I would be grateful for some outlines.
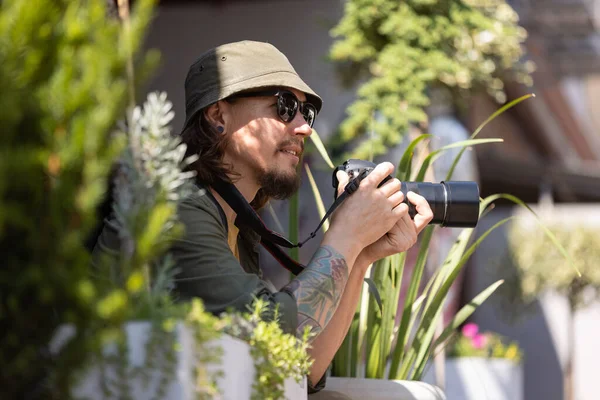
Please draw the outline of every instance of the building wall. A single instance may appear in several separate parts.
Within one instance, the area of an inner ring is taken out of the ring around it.
[[[344,107],[352,100],[353,93],[342,89],[336,79],[331,64],[325,59],[332,40],[329,35],[329,29],[341,18],[343,2],[339,0],[329,1],[312,0],[298,1],[290,0],[260,1],[232,2],[222,6],[188,2],[160,6],[158,15],[153,25],[147,42],[149,47],[158,48],[162,54],[162,65],[151,85],[152,89],[167,91],[175,109],[176,114],[174,125],[179,130],[184,120],[184,98],[183,83],[189,66],[203,51],[220,44],[241,40],[254,40],[270,42],[286,54],[300,75],[324,99],[324,107],[316,122],[315,129],[326,137],[343,116]]]

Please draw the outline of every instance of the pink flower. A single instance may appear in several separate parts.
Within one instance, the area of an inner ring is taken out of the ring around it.
[[[462,329],[462,333],[465,337],[470,338],[474,338],[474,336],[478,334],[479,330],[477,324],[473,323],[467,323]]]
[[[472,344],[474,348],[479,349],[483,348],[486,344],[487,340],[487,338],[485,335],[481,334],[475,334],[474,338],[473,336],[472,339]]]

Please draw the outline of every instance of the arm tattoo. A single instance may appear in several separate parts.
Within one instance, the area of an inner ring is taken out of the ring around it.
[[[298,333],[303,333],[305,326],[310,326],[313,334],[317,335],[322,331],[333,316],[342,296],[349,274],[348,267],[344,257],[331,247],[323,246],[317,250],[307,268],[285,287],[295,295],[298,306]]]

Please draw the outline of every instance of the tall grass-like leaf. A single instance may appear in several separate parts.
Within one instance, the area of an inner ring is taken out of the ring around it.
[[[369,292],[373,297],[374,298],[376,303],[379,308],[379,311],[382,312],[383,310],[382,302],[380,294],[378,290],[375,282],[370,278],[365,278],[364,281],[368,286],[369,288]]]
[[[323,159],[331,169],[335,168],[330,158],[320,137],[316,131],[316,130],[312,129],[312,133],[310,136],[311,139]]]
[[[432,348],[434,349],[443,344],[460,325],[466,321],[481,304],[495,292],[498,287],[504,283],[504,280],[499,280],[494,283],[482,291],[467,304],[461,308],[435,341]]]
[[[290,198],[289,205],[289,240],[293,243],[298,243],[299,239],[299,196],[297,192]],[[297,247],[290,249],[290,255],[294,260],[299,261],[299,250]]]
[[[575,270],[579,277],[581,277],[581,274],[579,270],[576,266],[572,258],[564,248],[558,241],[554,234],[545,226],[534,211],[525,203],[519,199],[515,196],[508,194],[496,194],[488,197],[482,201],[482,205],[486,207],[494,201],[503,198],[511,201],[527,209],[535,218],[536,223],[541,227],[546,235],[552,242],[569,263],[574,270]]]
[[[380,379],[384,377],[386,363],[392,345],[393,333],[396,312],[398,307],[397,294],[399,294],[400,288],[394,286],[393,282],[390,278],[386,279],[385,292],[385,298],[387,301],[384,305],[382,316],[380,336],[381,336],[379,351],[380,354],[379,359],[380,361],[377,368],[377,373],[376,377]],[[393,269],[391,265],[390,271]]]
[[[365,370],[366,377],[376,377],[379,360],[380,333],[383,310],[376,308],[376,303],[369,302],[367,314],[367,325],[365,335],[365,349],[366,353]],[[384,258],[375,263],[371,272],[371,279],[375,282],[376,288],[383,288],[383,276],[389,271],[390,263],[390,258]]]
[[[430,293],[433,294],[437,292],[444,281],[445,281],[455,265],[459,262],[462,257],[474,231],[471,227],[467,229],[463,229],[454,243],[449,250],[447,256],[435,275],[431,288]],[[428,308],[433,300],[433,295],[430,295],[427,300],[425,308]]]
[[[278,232],[284,233],[284,229],[270,202],[268,203],[267,203],[266,207],[274,221],[278,229]]]
[[[509,109],[515,106],[525,100],[536,96],[532,93],[520,97],[503,106],[495,112],[482,123],[478,127],[473,133],[470,138],[473,139],[481,132],[484,127],[497,117]],[[447,174],[446,181],[450,180],[460,160],[466,149],[466,147],[464,147],[455,158]]]
[[[361,335],[360,326],[359,328],[360,320],[360,316],[359,312],[361,305],[360,302],[357,306],[357,312],[354,317],[351,327],[351,345],[349,354],[350,356],[349,363],[350,361],[350,377],[358,377],[358,367],[360,363],[360,352],[362,340]],[[365,290],[364,284],[361,293],[361,299],[363,294]],[[369,297],[365,296],[367,298]]]
[[[348,333],[345,337],[340,347],[337,351],[334,357],[332,364],[331,370],[332,376],[349,376],[350,362],[350,357],[349,353],[351,352],[352,344],[353,321]]]
[[[444,345],[451,339],[460,325],[466,321],[481,304],[488,299],[505,280],[499,280],[489,286],[481,292],[467,304],[460,309],[452,320],[451,320],[443,331],[430,348],[430,353],[429,358],[433,355],[434,358],[439,352],[435,352],[438,348],[443,349]]]
[[[425,315],[425,311],[429,309],[434,298],[434,294],[438,292],[441,285],[447,278],[456,264],[458,263],[463,255],[472,233],[474,229],[464,229],[461,233],[458,238],[449,251],[447,256],[442,265],[430,279],[424,293],[427,297],[427,301],[424,310],[423,315]],[[389,378],[396,379],[407,379],[417,357],[418,352],[415,348],[417,338],[415,336],[411,345],[407,351],[400,372]],[[412,332],[415,316],[413,316],[409,325],[409,332]],[[429,346],[429,343],[424,341],[420,346]],[[480,205],[480,213],[483,208]],[[437,318],[432,319],[437,321]]]
[[[404,356],[404,350],[410,333],[408,328],[412,313],[412,306],[416,298],[419,289],[424,268],[427,257],[430,241],[434,231],[434,226],[427,226],[422,233],[422,238],[418,255],[409,286],[405,297],[402,318],[399,326],[397,343],[393,353],[392,358],[389,376],[397,376],[399,366]]]
[[[355,360],[357,368],[359,364],[362,366],[364,355],[366,353],[369,310],[372,302],[372,297],[368,293],[368,287],[366,283],[363,283],[363,285],[359,307],[359,322],[357,336],[357,342],[355,343],[356,349],[356,357]],[[370,277],[373,275],[373,270],[374,266],[372,265],[368,270],[367,276]],[[364,371],[362,368],[359,375],[364,377]]]
[[[388,278],[391,266],[391,258],[387,257],[377,263],[373,271],[373,280],[377,288],[379,288],[383,294],[382,298],[385,299],[385,304],[382,299],[382,308],[375,314],[373,309],[374,303],[369,310],[369,319],[370,334],[366,337],[371,339],[367,342],[366,378],[378,378],[381,364],[385,362],[385,356],[382,360],[382,349],[386,340],[383,333],[384,317],[385,319],[384,310],[388,309],[390,305],[389,288],[390,284]]]
[[[428,154],[423,162],[419,171],[415,179],[417,181],[423,181],[425,175],[428,168],[435,160],[441,156],[443,152],[455,148],[464,148],[482,144],[503,142],[503,139],[497,138],[491,139],[471,139],[457,142],[447,145]]]
[[[409,145],[403,154],[397,169],[396,178],[402,181],[405,181],[410,179],[412,163],[412,159],[417,145],[423,140],[431,138],[434,135],[428,134],[423,134],[414,139]]]
[[[412,346],[409,352],[417,355],[413,358],[415,367],[410,378],[415,379],[419,379],[427,359],[426,357],[429,352],[435,330],[435,324],[441,313],[443,307],[443,303],[451,286],[460,272],[462,267],[480,244],[492,231],[515,217],[509,217],[502,220],[489,229],[479,238],[469,248],[456,264],[451,266],[451,271],[447,278],[443,283],[439,291],[435,294],[430,306],[424,310],[423,317],[419,326]]]
[[[324,217],[326,213],[326,209],[323,202],[322,197],[313,176],[309,166],[306,163],[304,166],[311,186],[317,207],[320,220]],[[327,231],[329,227],[329,220],[325,220],[322,226],[323,232]]]

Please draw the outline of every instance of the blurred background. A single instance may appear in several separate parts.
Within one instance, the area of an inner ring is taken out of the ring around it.
[[[479,134],[481,138],[502,138],[505,143],[474,147],[463,158],[453,178],[479,181],[482,197],[495,193],[511,193],[533,206],[548,223],[559,222],[572,226],[588,225],[592,228],[600,226],[600,37],[600,2],[591,0],[510,0],[508,4],[518,13],[519,23],[529,34],[524,42],[524,58],[535,64],[532,87],[507,78],[501,82],[506,102],[532,92],[536,96],[500,115]],[[334,135],[339,125],[347,116],[347,107],[355,100],[358,84],[344,86],[328,55],[334,40],[330,31],[343,17],[345,0],[162,0],[147,39],[147,47],[160,49],[162,63],[147,89],[167,91],[175,109],[174,129],[179,131],[184,119],[184,97],[183,84],[189,65],[204,51],[219,44],[246,39],[270,42],[286,54],[304,80],[323,97],[324,107],[315,124],[315,129],[326,144]],[[597,378],[600,368],[600,305],[594,298],[598,282],[577,282],[587,300],[575,307],[569,296],[573,281],[555,290],[551,284],[541,287],[527,307],[518,307],[510,278],[517,269],[506,255],[510,247],[509,231],[502,226],[486,239],[469,262],[447,305],[449,314],[497,279],[507,279],[506,289],[495,294],[470,318],[482,328],[492,330],[518,341],[524,352],[523,398],[529,400],[558,400],[564,398],[563,375],[572,359],[574,400],[598,400]],[[435,135],[430,144],[434,147],[465,139],[504,102],[474,87],[463,102],[443,92],[430,94],[433,103],[427,109],[429,122],[418,129]],[[312,190],[304,178],[300,196],[300,238],[307,236],[319,221]],[[314,150],[306,155],[327,208],[332,198],[331,171]],[[482,232],[504,217],[521,213],[520,207],[502,202],[479,222],[478,232]],[[272,205],[277,218],[268,213],[265,217],[271,226],[287,230],[287,202],[277,202]],[[374,158],[397,163],[406,145],[405,140]],[[264,259],[273,281],[281,286],[288,276],[265,254]],[[436,237],[438,249],[448,248],[457,235],[450,229],[441,229]],[[432,179],[441,180],[455,153],[450,152],[438,161]],[[306,262],[318,244],[317,238],[300,251],[301,261]],[[558,262],[548,266],[547,274],[569,267]],[[332,154],[338,163],[345,153],[333,149]],[[541,233],[532,230],[532,237]]]

